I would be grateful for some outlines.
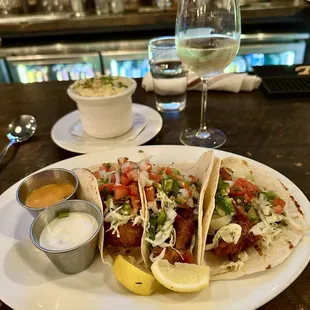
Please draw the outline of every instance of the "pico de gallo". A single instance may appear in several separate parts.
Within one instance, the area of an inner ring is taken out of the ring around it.
[[[198,208],[201,185],[200,181],[193,175],[186,176],[176,169],[171,167],[161,167],[155,166],[147,161],[142,161],[139,165],[141,171],[140,178],[141,184],[145,191],[147,203],[147,207],[149,211],[149,221],[147,226],[146,237],[150,251],[150,260],[154,262],[159,257],[166,259],[173,264],[176,262],[194,263],[193,250],[195,245],[198,222]]]
[[[105,230],[104,241],[106,245],[115,246],[119,246],[128,248],[140,246],[143,232],[142,206],[138,183],[138,163],[130,161],[126,156],[118,159],[117,164],[103,163],[94,174],[97,179],[99,189],[104,208],[104,224]]]
[[[227,256],[232,261],[242,260],[243,262],[248,259],[247,255],[244,251],[253,245],[261,256],[261,247],[269,248],[274,238],[281,233],[281,226],[286,225],[285,220],[286,214],[284,210],[286,203],[272,191],[266,191],[256,185],[250,180],[243,178],[235,178],[231,170],[221,167],[220,174],[215,200],[216,205],[212,217],[208,235],[206,250],[211,250],[216,256]],[[237,267],[242,265],[236,264]]]

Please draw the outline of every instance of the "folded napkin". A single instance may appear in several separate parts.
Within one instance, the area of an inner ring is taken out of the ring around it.
[[[208,82],[208,90],[224,91],[237,93],[241,91],[251,91],[258,88],[262,82],[261,78],[254,75],[242,74],[227,73],[223,73],[210,78]],[[193,74],[189,74],[188,78],[187,87],[188,90],[197,90],[201,91],[201,82],[198,76]],[[142,87],[147,91],[153,91],[153,84],[152,77],[150,72],[148,72],[143,79],[142,83]],[[176,90],[182,86],[177,83],[183,79],[165,79],[165,88],[169,87]]]

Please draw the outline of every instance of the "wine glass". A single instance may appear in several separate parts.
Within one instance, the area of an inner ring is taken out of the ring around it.
[[[176,22],[176,44],[179,57],[184,65],[192,72],[198,75],[202,82],[201,120],[199,129],[187,129],[180,135],[180,139],[183,144],[213,148],[217,148],[224,144],[226,140],[226,136],[221,130],[213,128],[207,128],[207,121],[206,117],[208,78],[209,78],[221,72],[232,62],[238,51],[240,44],[241,26],[239,0],[180,0]]]

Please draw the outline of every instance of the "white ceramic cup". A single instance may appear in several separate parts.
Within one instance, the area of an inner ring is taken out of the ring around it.
[[[81,96],[75,93],[72,89],[73,85],[70,86],[67,90],[68,95],[76,102],[80,115],[82,124],[85,132],[91,136],[98,138],[113,138],[124,134],[132,128],[133,121],[132,102],[132,96],[136,89],[137,85],[135,80],[127,78],[129,80],[128,84],[128,88],[124,91],[118,94],[110,96],[91,97]]]

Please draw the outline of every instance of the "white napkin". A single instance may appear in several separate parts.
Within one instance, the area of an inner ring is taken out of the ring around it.
[[[149,122],[145,117],[144,115],[138,113],[134,113],[133,118],[133,125],[130,131],[121,136],[110,139],[124,141],[131,141],[133,140],[145,129]],[[73,124],[70,129],[70,133],[75,136],[87,139],[88,140],[93,139],[97,139],[99,138],[92,137],[85,132],[83,128],[82,124],[80,120],[79,120]],[[111,140],[109,139],[99,139],[102,140]]]
[[[252,91],[260,86],[262,81],[260,77],[254,75],[242,74],[226,73],[222,73],[210,78],[208,82],[208,90],[224,91],[237,93],[241,91]],[[198,76],[190,73],[188,77],[187,88],[189,90],[197,90],[201,91],[201,82]],[[153,84],[152,77],[150,72],[148,72],[143,79],[142,83],[142,87],[148,92],[153,90]],[[169,85],[169,87],[175,89],[179,88],[178,84],[177,79],[165,79],[166,87]]]

